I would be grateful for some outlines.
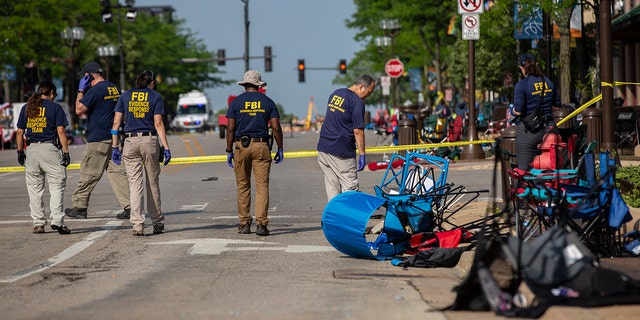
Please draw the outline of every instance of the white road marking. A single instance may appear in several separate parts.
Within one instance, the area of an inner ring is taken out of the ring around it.
[[[313,217],[314,216],[282,215],[269,215],[269,219],[301,219]],[[0,225],[13,224],[28,224],[32,223],[32,220],[9,220],[7,221],[0,221]],[[237,220],[239,216],[221,216],[211,217],[212,220]],[[80,222],[90,220],[110,220],[114,219],[111,217],[103,218],[105,217],[96,218],[92,218],[90,215],[87,219],[77,220],[71,220],[75,222]],[[110,210],[106,211],[100,211],[95,213],[101,216],[105,215],[109,216],[111,214],[120,212],[120,210]],[[200,211],[202,210],[187,209],[183,210],[190,211]],[[72,219],[71,217],[66,219]],[[28,215],[28,213],[25,214]]]
[[[25,224],[29,223],[33,223],[33,220],[11,220],[9,221],[0,221],[0,224],[18,224],[25,223]]]
[[[25,270],[20,271],[4,278],[0,279],[0,283],[11,283],[27,277],[36,273],[38,273],[61,263],[71,258],[90,246],[102,237],[112,230],[121,225],[124,221],[109,221],[102,228],[103,230],[94,232],[90,234],[82,240],[72,245],[57,255],[49,259],[42,263]]]
[[[114,210],[103,210],[92,212],[94,211],[89,211],[89,216],[87,219],[83,219],[84,221],[89,220],[96,220],[107,219],[111,220],[113,218],[111,217],[106,218],[102,217],[94,217],[97,216],[110,216],[122,212],[122,209],[118,209]],[[16,217],[26,217],[30,216],[30,212],[28,210],[23,212],[19,212],[10,216]],[[14,220],[12,221],[0,221],[0,224],[5,224],[22,223],[26,221],[22,220]],[[45,216],[49,216],[50,211],[45,211]],[[25,222],[31,223],[34,221],[29,220]],[[83,220],[74,220],[78,222]],[[66,219],[74,219],[68,217]]]
[[[335,251],[334,247],[326,246],[314,246],[292,245],[284,247],[274,247],[264,246],[265,245],[274,245],[279,243],[257,241],[229,239],[201,238],[199,239],[188,239],[164,242],[148,243],[151,244],[162,244],[167,245],[184,244],[188,244],[192,245],[187,253],[191,255],[201,254],[204,255],[218,255],[225,251],[282,251],[290,253],[305,253],[324,252]],[[247,246],[245,247],[235,246],[226,246],[229,245],[255,245],[259,244],[263,246]]]
[[[202,211],[207,207],[209,203],[207,202],[208,203],[198,204],[183,205],[177,210],[182,211]]]
[[[301,218],[307,218],[308,216],[285,215],[269,215],[269,219],[275,219],[290,218],[294,218],[298,219]],[[238,216],[217,216],[210,219],[215,220],[237,219],[236,220],[238,219]]]

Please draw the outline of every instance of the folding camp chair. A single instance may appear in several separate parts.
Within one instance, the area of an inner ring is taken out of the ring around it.
[[[412,235],[424,232],[456,229],[461,227],[467,230],[479,229],[484,220],[476,220],[459,225],[449,219],[463,207],[477,198],[479,194],[489,190],[468,191],[462,186],[457,186],[446,181],[447,177],[449,161],[443,158],[414,152],[407,152],[405,156],[394,154],[380,184],[374,188],[376,195],[370,195],[360,192],[344,192],[331,199],[325,208],[323,215],[323,230],[328,241],[338,250],[351,256],[379,259],[388,259],[402,252],[409,247],[409,241]],[[377,215],[384,216],[380,233],[374,238],[366,238],[373,236],[373,232],[367,232],[375,226],[370,226],[371,218]],[[405,161],[402,167],[395,167],[390,164],[401,160]],[[467,199],[461,199],[468,195]]]
[[[617,146],[620,150],[621,154],[623,153],[623,146],[632,147],[632,148],[636,146],[640,140],[640,132],[638,124],[638,118],[640,111],[639,111],[632,107],[619,107],[615,109],[615,124],[614,131],[617,142]]]
[[[532,172],[521,179],[525,182],[518,191],[515,211],[516,233],[521,240],[527,241],[542,234],[555,225],[562,225],[574,231],[595,256],[619,256],[622,252],[622,241],[619,229],[623,223],[631,219],[628,208],[622,199],[614,184],[615,176],[615,163],[608,153],[599,153],[600,179],[595,180],[595,162],[592,153],[586,153],[581,160],[583,163],[588,180],[583,182],[579,177],[578,170],[557,170],[553,173]]]
[[[384,125],[375,127],[376,135],[376,146],[387,146],[396,144],[397,136],[396,138],[397,131],[397,127],[395,128]]]
[[[566,186],[568,190],[578,194],[572,196],[577,199],[576,205],[570,208],[566,217],[559,216],[560,219],[566,219],[566,225],[576,232],[588,248],[596,255],[606,257],[621,256],[623,240],[620,229],[622,225],[632,219],[628,208],[614,183],[616,167],[615,161],[608,152],[600,152],[599,157],[600,179],[589,188],[577,185],[577,193]],[[572,195],[568,191],[566,195]]]
[[[454,223],[451,218],[460,210],[479,197],[480,194],[489,190],[468,191],[462,186],[447,182],[449,160],[436,156],[414,152],[407,152],[405,164],[400,170],[392,167],[388,168],[379,186],[374,187],[377,196],[387,199],[388,213],[386,220],[393,221],[393,226],[405,233],[397,237],[408,236],[414,233],[437,230],[442,231],[462,227],[469,230],[478,228],[484,221],[476,220],[461,224]]]
[[[513,216],[515,227],[514,233],[520,238],[526,241],[537,236],[556,223],[555,218],[552,214],[552,210],[558,206],[560,199],[565,195],[567,186],[591,186],[595,184],[595,160],[594,149],[598,142],[593,141],[588,146],[576,166],[569,169],[533,169],[527,172],[516,168],[508,170],[509,197],[513,210]]]
[[[444,116],[440,113],[436,114],[432,114],[428,117],[424,123],[424,128],[422,128],[422,139],[427,143],[435,143],[444,142],[448,138],[447,133],[448,125],[448,121],[447,116]]]
[[[487,135],[494,137],[500,134],[507,125],[507,114],[509,111],[509,107],[506,105],[499,105],[495,106],[491,116],[491,120],[488,123],[487,128],[483,134]]]

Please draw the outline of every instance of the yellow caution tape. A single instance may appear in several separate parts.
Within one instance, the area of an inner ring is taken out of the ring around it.
[[[449,142],[425,144],[402,145],[394,146],[387,146],[369,147],[365,149],[365,153],[383,153],[396,151],[413,150],[421,150],[442,147],[447,147],[462,146],[474,144],[480,144],[495,143],[495,140],[477,140],[475,141],[469,141]],[[205,163],[226,162],[228,156],[224,155],[215,155],[211,156],[177,157],[171,158],[170,165]],[[302,151],[293,151],[284,153],[284,158],[286,159],[310,157],[316,157],[319,153],[315,150],[304,150]],[[0,172],[15,172],[24,171],[24,167],[20,166],[15,166],[13,167],[0,167]],[[68,166],[67,169],[80,169],[80,163],[73,163]],[[271,155],[274,156],[275,152]]]
[[[636,82],[617,82],[617,81],[612,83],[603,81],[601,81],[601,85],[604,86],[612,87],[622,85],[640,85],[640,83]]]
[[[556,125],[561,125],[581,112],[585,109],[602,99],[602,94],[599,95],[590,100],[583,105],[578,108],[558,122]],[[622,85],[640,85],[640,83],[634,82],[616,82],[612,83],[603,81],[601,81],[601,85],[611,87]]]
[[[602,100],[602,94],[599,94],[599,95],[593,98],[577,109],[556,123],[558,126],[562,124],[578,114],[584,110],[598,101]]]

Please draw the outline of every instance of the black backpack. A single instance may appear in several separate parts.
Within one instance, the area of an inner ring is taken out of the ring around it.
[[[557,305],[590,307],[619,304],[640,304],[640,282],[620,272],[601,268],[592,258],[590,253],[583,245],[575,234],[555,225],[531,243],[525,243],[513,237],[504,237],[484,238],[479,241],[474,261],[467,277],[454,290],[457,294],[455,301],[447,310],[493,311],[501,316],[536,318],[541,316],[550,306]]]

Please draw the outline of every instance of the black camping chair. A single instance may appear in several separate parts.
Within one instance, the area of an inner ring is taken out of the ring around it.
[[[616,138],[617,145],[622,155],[624,150],[622,147],[626,146],[635,147],[640,140],[640,132],[638,124],[638,116],[640,115],[640,111],[633,107],[619,107],[615,109],[615,124],[614,131]]]

